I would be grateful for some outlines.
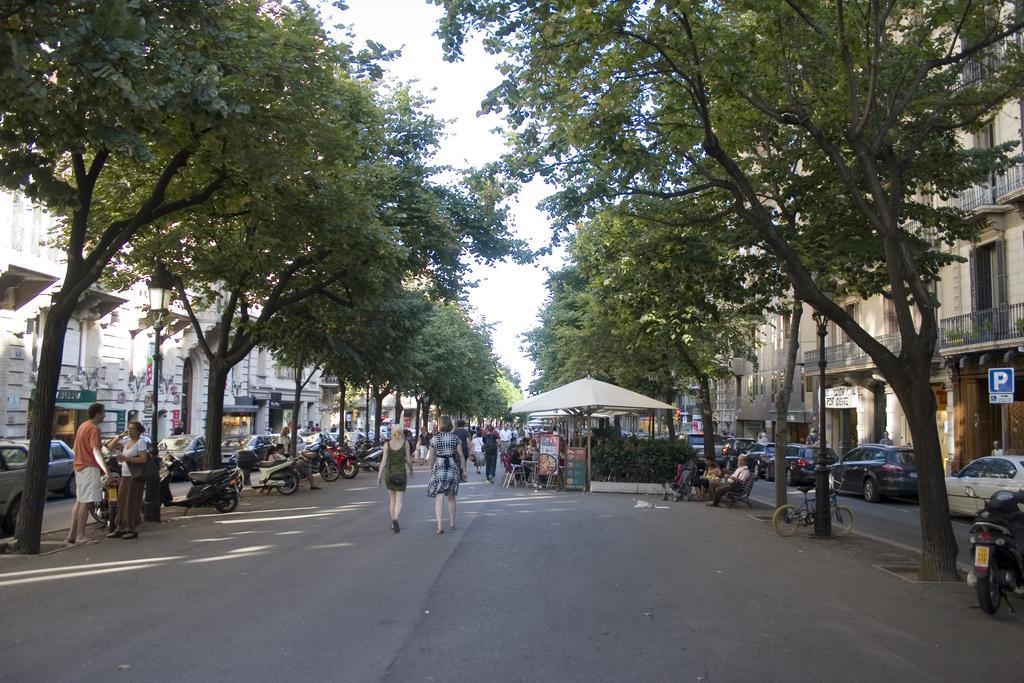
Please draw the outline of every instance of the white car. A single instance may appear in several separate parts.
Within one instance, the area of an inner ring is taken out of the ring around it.
[[[994,493],[1000,490],[1019,491],[1024,489],[1024,455],[1007,455],[1005,456],[986,456],[973,461],[951,477],[945,478],[950,513],[954,515],[975,516]]]

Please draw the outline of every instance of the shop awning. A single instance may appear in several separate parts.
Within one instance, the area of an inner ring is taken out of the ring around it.
[[[57,409],[70,410],[77,410],[86,411],[92,404],[92,402],[81,402],[59,401],[54,404]]]
[[[18,310],[56,282],[58,278],[50,275],[19,266],[10,264],[0,276],[0,309]],[[8,299],[7,292],[13,289],[13,297]]]
[[[258,406],[254,405],[225,405],[223,411],[226,414],[255,414],[258,410]]]

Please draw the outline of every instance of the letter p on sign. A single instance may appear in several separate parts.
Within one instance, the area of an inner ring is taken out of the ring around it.
[[[1015,389],[1014,382],[1014,372],[1013,368],[991,368],[988,373],[989,379],[989,393],[1006,393],[1013,394]]]

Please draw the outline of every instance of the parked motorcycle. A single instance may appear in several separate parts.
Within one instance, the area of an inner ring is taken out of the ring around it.
[[[294,459],[289,458],[284,460],[274,461],[265,461],[260,464],[261,480],[259,485],[253,486],[253,490],[259,490],[265,493],[276,490],[285,495],[290,495],[298,489],[299,481],[299,476]]]
[[[305,446],[302,450],[312,469],[319,472],[325,481],[333,482],[337,480],[341,471],[334,459],[328,452],[331,442],[325,433],[319,432],[312,443]]]
[[[346,443],[332,445],[328,447],[328,453],[334,460],[343,478],[349,479],[353,478],[358,474],[359,470],[358,458],[352,448]]]
[[[180,461],[172,458],[171,462],[165,461],[161,469],[161,501],[164,506],[185,507],[186,511],[194,507],[211,507],[222,513],[232,512],[238,507],[241,482],[241,472],[237,469],[219,469],[187,472],[187,479],[193,483],[184,498],[175,499],[170,490],[171,476],[177,468],[182,467]]]
[[[967,575],[967,583],[976,589],[979,605],[984,612],[991,615],[997,612],[1001,602],[1005,599],[1009,610],[1013,611],[1009,598],[1011,594],[1024,599],[1024,561],[1021,544],[1024,540],[1024,513],[1019,506],[1024,505],[1024,491],[1001,490],[995,493],[978,514],[970,530],[970,542],[974,561],[973,571]]]

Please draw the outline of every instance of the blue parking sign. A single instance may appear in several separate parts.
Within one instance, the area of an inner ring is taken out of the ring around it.
[[[1014,368],[990,368],[988,372],[989,384],[989,393],[996,394],[1011,394],[1015,393]]]

